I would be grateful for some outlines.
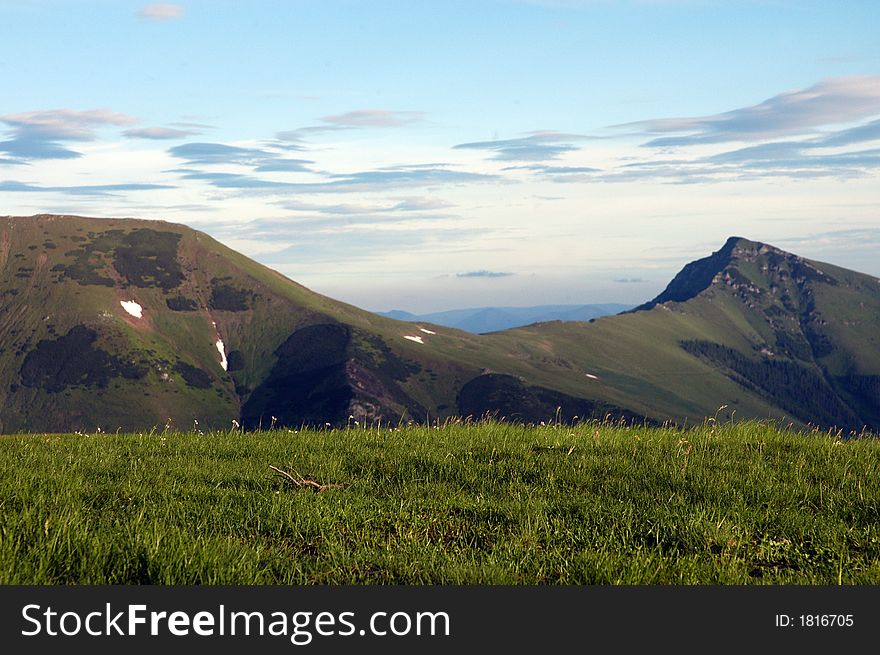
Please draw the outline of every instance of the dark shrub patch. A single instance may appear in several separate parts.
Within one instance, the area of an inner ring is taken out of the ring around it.
[[[131,285],[142,288],[159,287],[167,291],[178,286],[183,279],[183,274],[177,259],[178,244],[181,236],[177,233],[143,229],[135,230],[127,234],[121,230],[115,229],[98,234],[90,233],[91,242],[84,243],[80,249],[65,253],[74,257],[74,262],[65,268],[65,277],[79,281],[83,285],[95,285],[114,286],[113,280],[102,274],[108,265],[104,255],[112,256],[113,267]]]
[[[641,424],[645,419],[627,410],[604,403],[575,397],[547,388],[526,385],[514,376],[499,374],[485,374],[468,381],[459,392],[458,404],[460,415],[481,418],[487,414],[504,418],[510,421],[534,424],[556,420],[567,422],[578,419],[601,419],[609,414],[616,419],[623,419]]]
[[[349,327],[337,324],[320,324],[302,328],[293,333],[274,351],[278,359],[266,380],[254,390],[242,409],[242,421],[251,428],[261,424],[269,425],[275,419],[279,425],[299,425],[304,424],[321,425],[325,422],[346,421],[348,405],[353,395],[345,370],[351,334]]]
[[[241,370],[245,367],[245,360],[242,352],[238,350],[232,350],[227,356],[227,370],[230,372]]]
[[[27,387],[42,388],[55,394],[69,387],[105,388],[110,378],[120,376],[130,379],[137,379],[146,375],[146,369],[135,363],[123,361],[94,345],[97,335],[94,330],[83,325],[76,325],[65,335],[53,340],[41,340],[26,356],[20,370],[22,384]]]
[[[364,332],[356,331],[359,340],[366,348],[360,347],[355,350],[358,355],[370,363],[375,373],[388,381],[404,381],[409,375],[421,372],[421,366],[415,362],[405,360],[397,356],[380,337],[370,335]]]
[[[834,426],[847,429],[861,429],[861,422],[842,401],[818,370],[800,363],[781,360],[756,360],[748,357],[736,350],[713,342],[693,340],[680,342],[680,346],[688,353],[719,366],[731,380],[750,390],[760,393],[802,420],[815,421],[826,427]]]
[[[812,359],[813,352],[810,345],[801,333],[791,333],[778,329],[775,331],[776,343],[776,349],[780,352],[792,358],[810,362]]]
[[[255,295],[253,292],[227,284],[212,281],[212,293],[209,304],[212,309],[232,312],[245,311],[250,308],[250,304]]]
[[[169,309],[173,311],[185,312],[186,311],[194,311],[198,309],[198,306],[195,300],[182,296],[177,296],[166,299],[166,303]]]
[[[858,412],[861,419],[876,432],[880,427],[880,376],[851,374],[846,376],[840,376],[834,379],[840,387],[849,395],[850,405]]]
[[[76,281],[81,285],[98,285],[111,287],[115,286],[114,280],[100,273],[104,268],[103,256],[94,252],[88,245],[83,248],[64,253],[75,258],[73,263],[64,267],[64,277]]]
[[[174,370],[182,376],[188,386],[192,388],[206,389],[212,387],[212,380],[210,375],[204,371],[198,368],[179,360],[175,365]]]
[[[178,244],[182,235],[171,232],[161,232],[150,229],[141,229],[133,231],[121,238],[122,243],[115,248],[114,268],[126,278],[129,283],[137,287],[158,287],[168,290],[179,286],[184,277],[177,259]]]

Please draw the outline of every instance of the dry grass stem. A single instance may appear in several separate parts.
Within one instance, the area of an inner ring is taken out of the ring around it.
[[[331,489],[344,487],[340,484],[322,484],[311,479],[304,477],[291,468],[292,473],[271,465],[268,467],[275,471],[275,475],[283,479],[297,488],[308,488],[312,489],[316,492],[322,492]]]

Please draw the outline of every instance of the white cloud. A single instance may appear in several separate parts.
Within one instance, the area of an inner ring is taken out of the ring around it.
[[[183,17],[184,13],[184,8],[180,5],[168,3],[154,3],[143,6],[138,12],[138,16],[145,20],[156,21],[169,21],[178,19]]]

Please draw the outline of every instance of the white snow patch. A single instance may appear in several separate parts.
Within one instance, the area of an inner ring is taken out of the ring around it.
[[[225,347],[222,339],[218,338],[215,345],[220,354],[221,360],[220,364],[224,371],[227,371],[228,364],[225,352]]]
[[[585,373],[585,375],[587,378],[596,380],[599,379],[598,376],[589,373]]]
[[[137,318],[143,318],[143,308],[137,302],[133,301],[119,301],[124,310],[131,315]]]
[[[418,336],[404,336],[403,338],[413,341],[420,344],[424,344],[422,337]]]
[[[436,333],[436,332],[423,328],[420,328],[420,331],[426,334],[433,335],[437,334]]]

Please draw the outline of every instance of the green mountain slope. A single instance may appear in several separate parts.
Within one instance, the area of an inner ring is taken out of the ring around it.
[[[686,266],[659,297],[629,313],[601,319],[589,324],[548,323],[503,334],[510,348],[519,347],[533,357],[539,355],[533,344],[544,343],[546,352],[590,373],[593,389],[581,393],[660,418],[665,417],[680,421],[711,415],[723,404],[740,416],[787,419],[799,425],[837,426],[846,430],[880,429],[880,282],[877,278],[805,259],[764,244],[733,237],[718,252]]]
[[[405,420],[422,421],[488,413],[528,422],[585,416],[698,422],[725,403],[741,417],[776,418],[856,430],[865,425],[880,430],[880,284],[875,278],[806,260],[765,245],[733,238],[718,252],[685,268],[661,296],[635,311],[590,322],[551,322],[481,336],[434,325],[392,320],[319,295],[188,227],[163,222],[42,215],[0,219],[0,431],[144,430],[169,424],[181,428],[228,428],[235,422],[246,427]]]
[[[0,219],[0,432],[141,429],[170,424],[180,427],[227,428],[235,421],[248,427],[374,421],[426,420],[460,414],[461,401],[478,414],[504,405],[485,406],[465,389],[467,383],[503,360],[482,338],[447,328],[394,321],[321,296],[188,227],[163,222],[44,215]],[[528,400],[526,411],[516,410],[517,419],[550,418],[559,403],[598,413],[610,408],[548,390],[538,393],[512,376],[497,378],[508,399]],[[518,366],[505,366],[505,373],[517,374]]]
[[[0,270],[2,274],[0,318],[1,431],[139,428],[166,424],[225,427],[244,418],[258,422],[273,415],[290,424],[315,418],[307,412],[299,416],[279,396],[279,389],[311,386],[306,402],[334,422],[351,410],[365,417],[380,410],[390,418],[419,405],[403,385],[410,372],[423,367],[402,341],[400,353],[385,347],[383,337],[392,331],[391,322],[319,296],[189,228],[160,222],[41,216],[0,219]],[[290,349],[296,349],[295,372],[285,376],[277,367],[290,359]],[[309,336],[323,331],[338,338],[317,344]],[[140,317],[128,312],[121,303],[140,308]],[[218,341],[227,360],[225,371]]]

